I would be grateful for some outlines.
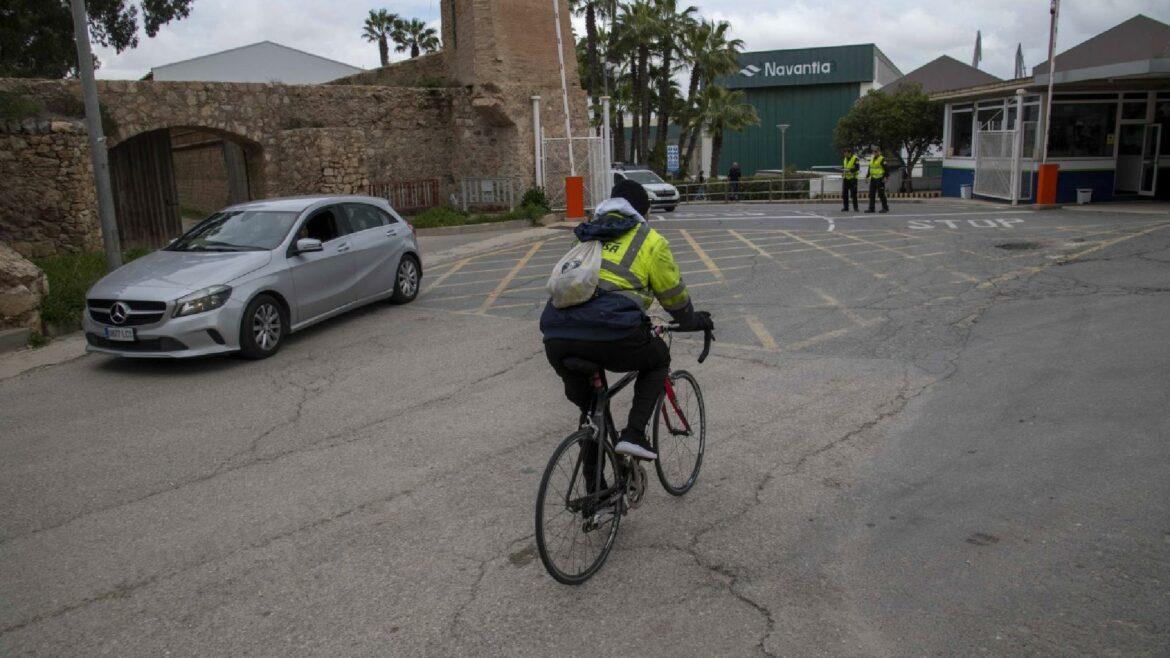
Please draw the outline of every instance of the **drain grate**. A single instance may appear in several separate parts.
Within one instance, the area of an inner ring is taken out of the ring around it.
[[[1039,249],[1042,245],[1036,242],[1008,242],[995,245],[997,248],[1007,250],[1030,250]]]

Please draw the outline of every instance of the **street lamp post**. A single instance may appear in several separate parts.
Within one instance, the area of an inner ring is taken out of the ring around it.
[[[790,124],[778,124],[777,126],[781,132],[781,143],[782,147],[781,152],[782,196],[786,190],[786,130],[789,128]]]

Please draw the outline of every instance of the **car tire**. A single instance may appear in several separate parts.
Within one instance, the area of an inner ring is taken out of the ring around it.
[[[677,206],[674,205],[670,206],[664,207],[664,211],[667,212],[674,212]]]
[[[421,278],[419,264],[417,258],[409,253],[402,257],[396,270],[393,295],[389,298],[391,302],[397,304],[404,304],[413,301],[419,293]]]
[[[279,350],[289,329],[288,313],[283,306],[273,295],[261,294],[254,298],[247,306],[241,321],[240,336],[240,354],[246,359],[263,359],[271,356]]]

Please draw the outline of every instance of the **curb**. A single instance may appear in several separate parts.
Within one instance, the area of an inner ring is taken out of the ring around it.
[[[78,331],[55,339],[43,347],[23,349],[0,355],[0,381],[12,378],[33,370],[72,361],[85,356],[86,341],[82,332]]]
[[[422,236],[436,236],[455,235],[520,229],[532,227],[532,221],[524,219],[499,222],[461,225],[444,227],[420,228],[415,229],[416,234]]]

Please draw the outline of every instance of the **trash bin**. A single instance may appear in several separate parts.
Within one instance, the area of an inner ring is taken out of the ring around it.
[[[1091,202],[1092,188],[1079,188],[1076,190],[1077,194],[1077,205],[1083,205]]]
[[[961,199],[972,199],[972,184],[964,184],[960,186],[960,195]]]

